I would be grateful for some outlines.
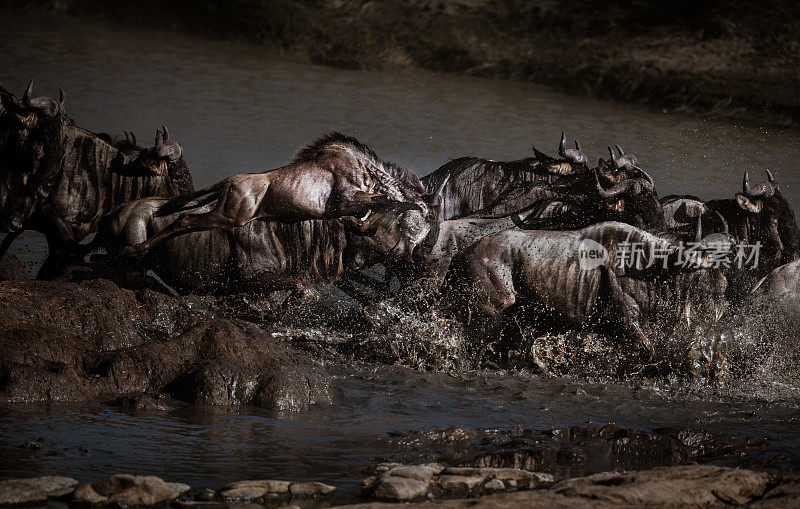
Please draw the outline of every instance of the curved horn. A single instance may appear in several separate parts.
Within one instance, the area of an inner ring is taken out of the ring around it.
[[[745,170],[743,180],[743,193],[746,195],[750,195],[751,191],[750,185],[749,182],[749,174],[747,170]]]
[[[607,146],[610,155],[610,159],[613,167],[616,170],[620,169],[619,168],[618,162],[616,157],[613,151],[610,146],[608,148]]]
[[[638,166],[634,166],[633,168],[641,173],[649,183],[650,188],[651,190],[655,189],[655,184],[653,179],[652,178],[645,170]]]
[[[438,199],[442,194],[447,183],[449,181],[450,175],[448,174],[441,183],[440,183],[435,192],[428,196],[427,202],[431,205],[435,205]]]
[[[611,189],[607,190],[603,188],[599,180],[597,169],[595,168],[593,171],[597,192],[600,197],[606,199],[615,197],[626,192],[632,183],[630,180],[626,180],[613,186]]]
[[[566,157],[566,140],[565,133],[562,131],[561,137],[559,145],[558,152],[559,156],[564,157]]]
[[[577,140],[574,140],[576,150],[581,151],[581,148]]]
[[[767,176],[768,178],[768,182],[774,185],[775,183],[774,177],[769,169],[766,169]]]
[[[169,132],[167,128],[164,124],[162,124],[163,134],[164,132],[163,138],[164,142],[170,141],[169,140]]]
[[[22,99],[23,104],[26,106],[31,106],[31,98],[32,94],[33,80],[31,80],[28,84],[24,92]]]
[[[131,143],[138,146],[137,143],[135,135],[132,130],[131,132],[130,130]]]
[[[158,129],[156,131],[155,141],[155,145],[156,147],[160,147],[164,142],[162,130]]]
[[[64,111],[66,96],[66,95],[64,91],[61,86],[58,87],[59,91],[59,102],[62,112]]]
[[[126,142],[131,142],[129,132],[124,130],[123,133],[125,137]]]
[[[625,154],[624,152],[619,145],[615,143],[614,145],[617,150],[618,151],[620,156],[624,155]]]

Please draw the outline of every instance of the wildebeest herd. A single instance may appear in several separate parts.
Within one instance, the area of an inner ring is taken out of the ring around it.
[[[656,319],[717,321],[728,308],[742,304],[761,278],[800,257],[800,236],[791,205],[784,199],[771,172],[764,181],[752,186],[745,168],[742,190],[729,199],[707,201],[690,195],[659,198],[654,180],[634,156],[617,145],[593,168],[577,141],[572,149],[562,132],[556,158],[534,149],[533,158],[499,162],[469,156],[452,160],[421,179],[405,167],[383,160],[357,139],[333,132],[302,148],[288,165],[270,171],[234,175],[196,192],[181,148],[162,125],[152,147],[140,147],[131,132],[118,139],[79,127],[65,113],[65,98],[33,97],[31,82],[20,97],[0,87],[0,227],[7,234],[0,247],[2,255],[23,230],[40,231],[47,239],[48,255],[38,277],[54,278],[70,264],[82,263],[90,251],[102,248],[108,253],[103,262],[139,270],[150,269],[178,292],[216,294],[291,290],[295,296],[311,285],[330,281],[354,291],[347,281],[376,281],[359,271],[381,263],[385,268],[381,284],[386,290],[396,278],[402,288],[424,279],[438,286],[436,308],[466,322],[481,345],[494,340],[518,307],[547,327],[606,329],[651,350],[646,324]],[[738,245],[759,248],[757,262],[747,266],[731,263]],[[629,246],[640,246],[642,258],[627,264],[620,262]],[[694,245],[692,263],[679,263],[686,244]],[[586,264],[586,245],[600,252],[590,265]]]

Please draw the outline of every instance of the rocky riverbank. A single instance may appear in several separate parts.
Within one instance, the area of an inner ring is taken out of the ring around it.
[[[104,2],[96,0],[40,0],[22,4],[0,0],[0,6],[18,12],[71,14],[187,31],[291,50],[318,63],[348,68],[389,69],[412,67],[484,77],[542,83],[564,91],[615,100],[640,103],[665,112],[679,111],[768,125],[796,126],[800,120],[800,79],[796,71],[800,58],[800,6],[793,2],[774,0],[760,3],[711,1],[702,3],[645,1],[626,4],[572,0],[568,2],[496,0],[333,0],[206,2],[136,0],[129,2]]]
[[[392,508],[401,502],[404,507],[443,507],[447,508],[544,506],[551,507],[727,507],[732,505],[751,507],[796,507],[800,500],[800,478],[772,476],[763,472],[708,466],[665,467],[635,472],[609,472],[556,482],[550,476],[522,470],[504,469],[445,469],[437,465],[410,465],[390,469],[376,481],[377,487],[364,496],[378,500],[345,507],[364,509]],[[80,486],[73,478],[49,477],[0,481],[0,505],[44,506],[48,500],[57,500],[79,507],[132,506],[167,506],[187,508],[262,507],[331,507],[336,487],[316,482],[291,482],[276,480],[250,480],[233,483],[220,490],[194,490],[186,484],[166,482],[158,477],[119,474]],[[388,498],[395,502],[380,502]]]

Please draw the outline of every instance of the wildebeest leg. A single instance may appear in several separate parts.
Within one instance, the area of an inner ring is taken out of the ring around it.
[[[43,228],[48,246],[48,256],[37,274],[37,279],[49,280],[58,276],[69,263],[82,260],[71,226],[60,218],[54,210],[49,207],[45,207],[42,212],[43,216],[47,218]]]
[[[2,259],[14,241],[22,232],[22,230],[8,233],[0,244],[0,259]]]
[[[243,222],[236,218],[232,218],[217,210],[215,210],[205,213],[197,214],[183,213],[172,223],[156,235],[145,241],[135,246],[128,246],[122,250],[122,255],[127,256],[135,255],[134,256],[140,257],[159,244],[173,237],[190,232],[217,229],[229,230],[246,224],[248,221]]]
[[[609,287],[611,309],[614,315],[609,317],[621,324],[625,333],[633,337],[646,352],[652,355],[654,351],[652,343],[642,329],[639,321],[641,313],[640,308],[635,299],[623,290],[612,268],[606,267],[606,271]]]

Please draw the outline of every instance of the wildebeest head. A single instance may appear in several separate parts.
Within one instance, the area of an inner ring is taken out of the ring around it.
[[[32,189],[57,172],[63,151],[65,132],[64,128],[68,121],[64,111],[65,97],[64,91],[59,88],[60,95],[58,101],[47,97],[32,97],[33,82],[31,80],[21,98],[0,87],[0,170],[2,174],[2,197],[4,213],[2,228],[14,231],[22,229],[22,223],[32,212],[37,190]]]
[[[750,185],[748,172],[744,173],[742,192],[736,194],[736,201],[738,205],[748,216],[747,227],[750,232],[748,242],[760,241],[763,245],[761,258],[763,265],[773,267],[790,262],[800,257],[800,235],[792,207],[780,192],[771,172],[767,170],[767,180],[760,183],[755,186]]]
[[[621,157],[617,158],[609,146],[610,160],[607,162],[600,158],[597,168],[594,172],[595,188],[603,213],[604,219],[620,221],[643,229],[659,229],[664,227],[664,220],[662,206],[658,199],[653,178],[639,166],[636,157],[631,154],[624,154],[617,145]],[[603,184],[600,177],[608,184]]]
[[[154,146],[147,148],[142,148],[137,145],[136,139],[133,133],[125,132],[126,139],[118,142],[115,146],[120,152],[117,169],[124,167],[125,173],[136,175],[161,176],[167,178],[176,192],[175,195],[193,191],[193,184],[189,169],[182,156],[182,148],[180,144],[170,139],[169,132],[166,126],[162,125],[156,132]]]
[[[588,159],[576,139],[574,142],[575,148],[567,148],[566,136],[563,131],[559,143],[558,154],[561,159],[556,159],[545,154],[533,147],[535,157],[530,163],[535,166],[543,166],[546,171],[551,173],[564,175],[578,173],[588,170]]]
[[[349,241],[349,247],[359,252],[363,264],[370,261],[383,261],[389,263],[407,262],[412,259],[414,249],[426,239],[435,223],[428,219],[424,210],[419,206],[412,204],[402,204],[401,206],[395,205],[390,208],[373,212],[363,221],[347,218],[345,223],[357,232],[357,241]]]

